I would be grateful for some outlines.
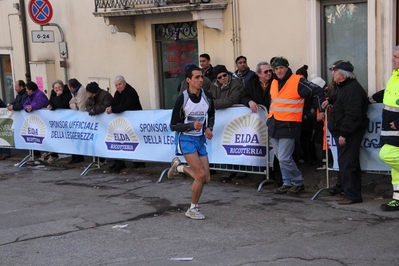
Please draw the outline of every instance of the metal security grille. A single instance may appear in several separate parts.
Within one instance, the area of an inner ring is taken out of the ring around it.
[[[197,39],[197,26],[196,22],[185,22],[181,23],[177,23],[159,24],[155,25],[155,29],[156,41],[161,41],[172,40],[177,41],[182,40],[186,40]]]
[[[152,6],[157,7],[167,5],[182,4],[191,2],[188,0],[95,0],[95,13],[100,8],[108,9],[107,8],[113,9],[120,8],[124,9],[137,7],[144,6]]]

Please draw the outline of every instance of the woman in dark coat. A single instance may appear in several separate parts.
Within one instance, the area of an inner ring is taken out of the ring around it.
[[[67,85],[64,85],[62,81],[61,80],[57,80],[53,82],[52,87],[51,95],[50,96],[49,103],[47,107],[48,110],[65,109],[70,109],[69,103],[70,99],[71,101],[72,95]],[[44,158],[48,156],[47,163],[51,164],[55,161],[58,160],[58,153],[53,152],[49,154],[44,153],[41,158],[44,162]]]

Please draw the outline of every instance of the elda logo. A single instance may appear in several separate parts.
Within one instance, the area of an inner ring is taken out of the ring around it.
[[[23,139],[24,139],[26,143],[33,143],[42,144],[44,139],[46,135],[46,131],[47,131],[45,124],[41,118],[39,116],[35,115],[29,115],[25,120],[22,127],[21,131],[21,135]]]
[[[127,119],[123,118],[117,118],[112,120],[108,126],[106,141],[105,142],[108,150],[113,151],[123,151],[134,152],[139,144],[139,140],[138,138],[132,129],[130,123]]]
[[[260,119],[257,114],[250,114],[243,116],[234,118],[233,120],[226,124],[226,126],[223,131],[223,136],[222,145],[226,151],[227,155],[232,156],[240,156],[240,155],[261,157],[266,156],[266,145],[267,141],[266,132],[266,123]]]

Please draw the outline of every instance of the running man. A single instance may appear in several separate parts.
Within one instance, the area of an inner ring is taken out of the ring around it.
[[[204,185],[210,182],[210,173],[208,157],[205,145],[207,139],[211,140],[213,136],[212,132],[215,118],[215,112],[213,104],[212,95],[208,92],[202,89],[203,81],[202,70],[198,67],[191,67],[186,71],[185,78],[190,87],[178,96],[175,103],[172,113],[170,127],[172,131],[176,131],[176,136],[175,140],[176,146],[176,155],[183,155],[188,165],[183,165],[177,156],[171,161],[171,167],[168,172],[168,178],[173,178],[173,176],[179,173],[185,173],[193,178],[191,206],[185,214],[188,218],[201,220],[206,218],[199,210],[198,204]]]

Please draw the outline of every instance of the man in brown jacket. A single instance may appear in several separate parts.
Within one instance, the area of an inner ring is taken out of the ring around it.
[[[88,97],[87,101],[86,102],[86,111],[90,113],[89,114],[90,116],[94,116],[105,112],[107,107],[111,106],[113,102],[113,98],[111,94],[108,92],[100,88],[96,82],[91,82],[86,86],[86,90]]]
[[[93,116],[101,114],[105,112],[107,107],[111,106],[113,102],[113,98],[111,94],[108,92],[100,88],[96,82],[91,82],[86,86],[86,90],[88,97],[87,101],[86,102],[86,111],[90,113],[88,115]],[[102,166],[107,163],[105,159],[103,158],[99,158],[100,162],[99,162],[101,167]]]

